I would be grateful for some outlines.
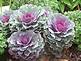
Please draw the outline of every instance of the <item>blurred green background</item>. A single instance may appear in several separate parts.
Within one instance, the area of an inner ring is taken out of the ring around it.
[[[11,5],[9,6],[13,9],[16,9],[20,7],[22,5],[28,3],[28,4],[32,4],[44,6],[49,6],[54,10],[58,10],[58,11],[63,13],[63,12],[67,11],[80,10],[81,4],[81,0],[0,0],[0,5],[6,6],[7,5]]]

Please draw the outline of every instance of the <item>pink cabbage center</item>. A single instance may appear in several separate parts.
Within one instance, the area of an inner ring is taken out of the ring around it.
[[[66,22],[64,18],[57,18],[55,24],[54,24],[57,31],[61,32],[65,32],[67,29],[67,20]]]
[[[2,16],[2,22],[4,23],[9,21],[9,16],[4,16],[6,15]]]
[[[19,38],[19,39],[22,44],[26,44],[30,41],[28,36],[24,35],[21,35]]]
[[[22,21],[28,23],[34,20],[35,17],[34,16],[32,13],[27,13],[22,16]]]

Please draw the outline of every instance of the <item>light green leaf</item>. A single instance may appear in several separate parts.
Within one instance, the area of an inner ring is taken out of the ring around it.
[[[0,6],[3,2],[3,0],[0,0]]]
[[[5,49],[0,47],[0,55],[3,54],[4,50]]]
[[[59,7],[62,13],[64,12],[65,5],[61,3],[60,2]]]
[[[71,5],[70,0],[63,0],[61,1],[70,6]]]
[[[81,44],[79,45],[78,46],[79,50],[81,51]]]
[[[76,3],[73,3],[72,9],[73,9],[80,3],[77,1],[74,2]]]

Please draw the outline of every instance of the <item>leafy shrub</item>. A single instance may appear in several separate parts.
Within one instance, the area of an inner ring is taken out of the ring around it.
[[[74,43],[78,45],[78,49],[81,50],[81,11],[77,10],[78,11],[73,11],[65,12],[64,14],[68,16],[69,16],[69,18],[73,20],[75,23],[75,39]]]
[[[10,1],[11,0],[3,0],[3,1],[2,5],[5,6],[9,5]]]
[[[80,4],[81,0],[58,0],[59,8],[60,11],[63,12],[67,10],[68,11],[79,9],[80,9],[81,2]]]
[[[0,0],[0,4],[2,4],[2,6],[6,6],[9,5],[10,1],[11,0]]]
[[[1,2],[2,4],[3,6],[10,5],[12,9],[16,9],[20,7],[21,5],[25,4],[29,3],[27,4],[32,4],[44,6],[49,6],[54,10],[58,10],[58,11],[63,13],[65,11],[69,11],[73,10],[80,9],[81,5],[80,1],[81,3],[81,0],[4,0],[0,0],[0,4]],[[1,1],[4,1],[2,2]]]
[[[7,43],[6,39],[7,41],[7,39],[10,35],[10,31],[9,26],[6,22],[10,19],[8,17],[10,13],[10,12],[7,11],[5,12],[1,15],[0,16],[0,55],[4,53],[5,49],[7,46],[6,42]],[[4,23],[4,24],[3,25],[3,23]]]
[[[6,46],[7,48],[6,41],[6,32],[4,32],[4,29],[1,29],[3,27],[0,27],[0,55],[2,55],[4,53]]]
[[[40,6],[49,6],[54,10],[60,9],[58,7],[58,1],[56,0],[12,0],[13,3],[11,5],[11,9],[18,9],[21,5],[29,3],[27,4],[34,4]]]

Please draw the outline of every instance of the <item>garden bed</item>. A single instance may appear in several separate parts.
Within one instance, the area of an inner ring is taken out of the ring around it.
[[[81,61],[81,13],[80,8],[81,6],[80,1],[71,0],[73,1],[66,0],[68,1],[64,0],[62,1],[58,0],[52,1],[54,0],[48,0],[43,1],[35,0],[21,0],[18,1],[14,0],[15,1],[10,0],[10,4],[8,1],[9,6],[3,6],[2,5],[5,5],[2,0],[1,3],[2,3],[1,6],[2,6],[0,9],[0,61]]]

